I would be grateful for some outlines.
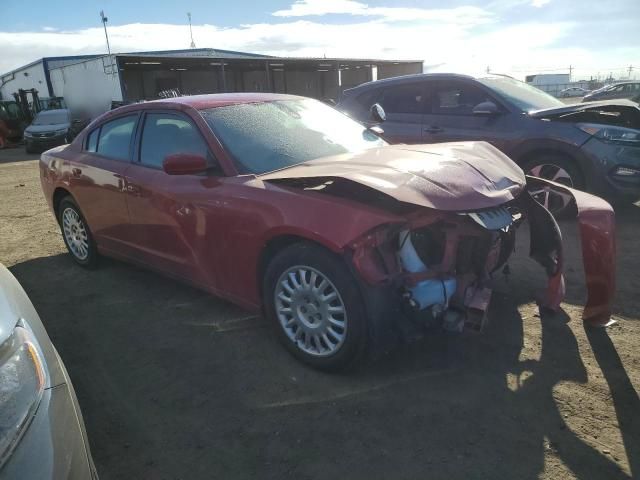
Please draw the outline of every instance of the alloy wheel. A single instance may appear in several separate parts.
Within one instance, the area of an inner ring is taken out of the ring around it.
[[[551,212],[559,212],[567,207],[572,199],[572,195],[554,190],[548,186],[542,186],[530,192],[534,199],[541,204]],[[540,164],[530,169],[526,174],[536,177],[542,178],[548,180],[570,187],[574,187],[574,182],[570,174],[563,168],[557,165],[551,164]]]
[[[292,266],[281,275],[276,285],[274,293],[275,308],[278,320],[288,338],[301,350],[309,355],[325,357],[336,353],[344,343],[347,331],[347,314],[344,302],[339,292],[333,283],[321,272],[310,266]]]
[[[80,260],[86,260],[89,254],[89,242],[87,230],[82,219],[77,211],[74,208],[66,207],[62,214],[62,223],[64,235],[67,244],[73,255]]]

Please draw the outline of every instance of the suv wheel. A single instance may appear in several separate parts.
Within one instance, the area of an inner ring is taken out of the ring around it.
[[[564,157],[556,155],[542,155],[526,162],[522,166],[524,172],[528,175],[537,177],[552,181],[569,187],[581,190],[585,187],[584,179],[582,174],[572,161]],[[533,198],[558,217],[567,213],[571,209],[572,203],[572,196],[567,194],[563,194],[546,187],[544,187],[531,191]]]

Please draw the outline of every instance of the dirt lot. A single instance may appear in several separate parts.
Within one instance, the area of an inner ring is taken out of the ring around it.
[[[102,479],[296,478],[432,479],[593,479],[640,478],[640,402],[636,392],[640,385],[640,254],[638,247],[640,208],[631,206],[618,213],[618,291],[615,313],[619,324],[606,330],[585,330],[579,318],[584,295],[579,246],[573,222],[563,224],[568,254],[567,299],[562,313],[540,318],[531,297],[544,280],[539,268],[526,258],[527,234],[523,232],[509,279],[498,279],[491,309],[491,324],[482,335],[432,336],[347,375],[327,375],[312,371],[293,360],[276,342],[262,321],[223,301],[163,277],[114,261],[104,261],[100,269],[89,272],[75,266],[65,253],[59,231],[41,196],[36,162],[17,150],[0,154],[0,258],[20,280],[36,306],[74,381],[86,422],[97,468]]]

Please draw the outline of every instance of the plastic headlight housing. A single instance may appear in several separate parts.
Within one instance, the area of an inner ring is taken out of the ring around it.
[[[45,368],[35,339],[29,330],[18,325],[12,334],[0,347],[0,467],[10,455],[23,433],[30,423],[39,405],[43,395],[46,379]]]
[[[32,138],[33,136],[30,132],[24,131],[23,134],[24,137],[28,138]]]
[[[609,126],[594,124],[577,124],[577,127],[583,131],[599,139],[607,142],[634,145],[640,145],[640,130],[633,129],[615,126]]]

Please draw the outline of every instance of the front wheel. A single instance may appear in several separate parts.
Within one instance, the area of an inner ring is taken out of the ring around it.
[[[67,196],[61,201],[58,209],[59,215],[58,219],[64,241],[68,250],[75,262],[84,267],[91,268],[96,266],[98,256],[97,249],[90,230],[77,204],[71,196]]]
[[[576,165],[570,160],[562,156],[549,154],[550,155],[542,155],[531,160],[524,162],[522,168],[527,175],[537,177],[555,182],[568,187],[581,190],[585,188],[585,182],[582,173]],[[531,191],[532,197],[556,216],[562,216],[566,214],[571,210],[572,204],[572,196],[544,186]]]
[[[288,247],[277,254],[268,265],[264,281],[263,300],[267,316],[275,328],[279,338],[286,348],[298,359],[316,368],[327,370],[341,370],[353,364],[364,351],[367,341],[365,310],[356,281],[342,259],[318,246],[302,243]]]

